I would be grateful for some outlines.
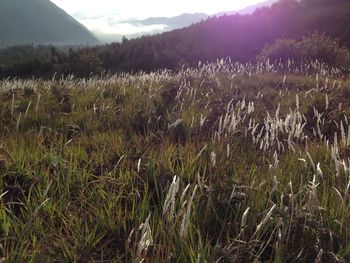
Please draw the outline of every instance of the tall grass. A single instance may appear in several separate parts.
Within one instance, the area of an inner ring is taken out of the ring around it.
[[[229,63],[223,60],[215,64],[203,64],[177,72],[161,71],[149,74],[99,76],[88,79],[70,78],[50,81],[30,80],[5,80],[0,83],[0,262],[350,262],[350,151],[349,94],[350,84],[339,71],[316,62],[296,67],[293,63],[245,65]]]

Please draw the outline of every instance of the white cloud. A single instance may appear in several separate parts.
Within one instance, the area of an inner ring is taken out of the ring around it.
[[[194,13],[195,12],[203,12],[208,14],[212,14],[224,11],[236,10],[259,2],[263,2],[265,0],[179,0],[175,1],[165,0],[128,0],[124,1],[118,0],[50,0],[71,14],[79,12],[91,16],[112,14],[117,15],[121,18],[145,18],[153,16],[173,16],[188,12]]]
[[[154,25],[150,26],[132,25],[126,22],[129,20],[142,19],[151,17],[164,16],[169,17],[178,15],[184,13],[194,13],[199,12],[209,14],[214,14],[223,11],[230,11],[240,9],[253,4],[265,1],[263,0],[179,0],[175,1],[165,0],[128,0],[124,1],[118,0],[50,0],[63,9],[92,31],[107,34],[132,35],[135,34],[156,32],[164,29],[165,25]]]
[[[147,33],[164,30],[168,26],[164,25],[160,25],[156,24],[147,26],[139,24],[131,24],[126,22],[116,21],[111,22],[111,19],[104,17],[106,18],[100,19],[89,18],[81,19],[76,19],[81,23],[91,30],[95,32],[100,32],[106,34],[111,34],[130,35],[134,34]]]

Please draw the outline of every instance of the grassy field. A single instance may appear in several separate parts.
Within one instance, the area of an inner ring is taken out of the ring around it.
[[[4,80],[0,85],[0,262],[277,262],[350,262],[350,115],[350,82],[336,70],[326,68],[316,63],[297,67],[278,65],[241,65],[220,61],[216,64],[200,65],[195,69],[185,69],[177,74],[165,71],[149,74],[106,76],[82,80],[71,78],[48,81],[34,80]]]

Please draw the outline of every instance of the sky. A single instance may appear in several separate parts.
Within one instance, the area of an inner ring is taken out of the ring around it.
[[[178,0],[174,1],[166,0],[50,0],[76,19],[90,30],[98,34],[113,35],[130,35],[144,33],[150,33],[164,30],[165,25],[149,25],[147,26],[128,23],[128,21],[138,19],[143,19],[151,17],[170,17],[179,15],[183,13],[205,13],[210,15],[224,11],[229,11],[238,10],[243,8],[261,2],[265,0]]]

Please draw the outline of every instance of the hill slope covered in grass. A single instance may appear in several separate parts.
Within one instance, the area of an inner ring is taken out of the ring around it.
[[[100,43],[86,28],[61,9],[48,0],[2,0],[0,3],[0,48],[13,45],[34,44],[76,45],[96,45]]]
[[[349,81],[336,70],[326,68],[317,63],[281,69],[281,65],[260,64],[254,65],[231,64],[221,61],[217,64],[210,64],[174,73],[163,71],[149,74],[109,76],[82,80],[71,78],[54,81],[17,80],[0,82],[0,197],[0,258],[6,262],[97,262],[325,262],[350,262],[350,164]]]

